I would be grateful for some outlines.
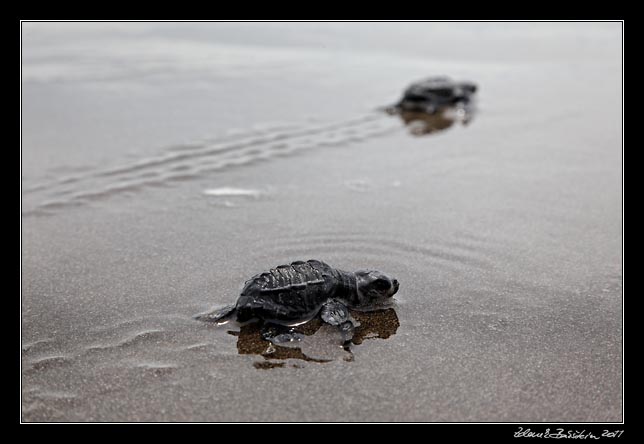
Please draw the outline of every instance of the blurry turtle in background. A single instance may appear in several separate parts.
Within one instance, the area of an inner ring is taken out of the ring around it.
[[[398,115],[409,128],[411,133],[415,135],[423,135],[443,130],[452,126],[454,122],[458,121],[465,125],[472,120],[474,112],[474,100],[477,86],[470,82],[455,82],[446,76],[428,78],[411,84],[404,92],[402,98],[394,105],[385,109],[389,114]]]
[[[452,107],[459,105],[468,105],[472,100],[477,89],[476,85],[470,82],[455,82],[445,76],[428,78],[411,84],[404,92],[402,99],[393,107],[403,111],[408,111],[423,112],[432,115],[443,108]]]

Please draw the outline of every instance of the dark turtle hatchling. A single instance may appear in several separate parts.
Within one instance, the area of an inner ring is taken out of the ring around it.
[[[357,323],[350,314],[348,308],[367,310],[385,307],[392,304],[392,297],[399,289],[398,281],[374,270],[362,270],[355,272],[348,272],[336,269],[323,262],[315,260],[293,262],[289,265],[281,265],[269,271],[254,276],[246,282],[236,303],[219,309],[196,316],[196,319],[209,322],[222,323],[234,317],[239,323],[257,319],[264,321],[262,332],[263,339],[278,343],[301,339],[291,327],[302,324],[319,315],[322,321],[338,327],[345,341],[350,341]]]
[[[397,104],[390,108],[391,112],[400,111],[414,111],[425,112],[429,114],[433,114],[443,108],[461,105],[465,106],[469,104],[473,97],[477,89],[476,85],[470,82],[456,82],[447,77],[431,77],[411,84],[404,92],[402,98]]]

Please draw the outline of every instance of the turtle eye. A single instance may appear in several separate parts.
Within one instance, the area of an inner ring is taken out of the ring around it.
[[[374,283],[374,287],[376,290],[383,291],[388,290],[391,286],[391,285],[387,280],[383,279],[377,279]]]

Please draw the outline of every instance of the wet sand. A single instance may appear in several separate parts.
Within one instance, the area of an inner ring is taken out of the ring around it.
[[[415,24],[332,24],[181,25],[47,25],[30,24],[23,35],[22,394],[23,421],[622,421],[622,283],[621,24],[583,24]],[[245,278],[272,266],[312,257],[346,270],[371,267],[396,276],[401,285],[394,317],[365,317],[365,334],[349,353],[338,346],[335,331],[321,327],[290,351],[266,354],[252,329],[199,324],[192,315],[234,301]],[[467,126],[457,125],[415,137],[398,117],[376,110],[396,101],[406,85],[425,76],[445,74],[479,84],[479,112]]]

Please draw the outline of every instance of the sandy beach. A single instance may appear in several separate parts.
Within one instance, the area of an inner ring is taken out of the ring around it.
[[[622,224],[622,23],[23,23],[22,34],[22,420],[26,422],[73,421],[229,421],[622,422]],[[347,271],[372,267],[395,276],[401,283],[394,312],[364,314],[358,342],[347,352],[337,345],[337,331],[311,325],[303,342],[274,350],[261,346],[256,329],[200,324],[192,316],[216,306],[234,302],[245,279],[275,265],[315,258]],[[381,110],[396,101],[409,83],[436,74],[477,83],[477,114],[467,126],[457,123],[426,135],[413,135],[400,118]]]

